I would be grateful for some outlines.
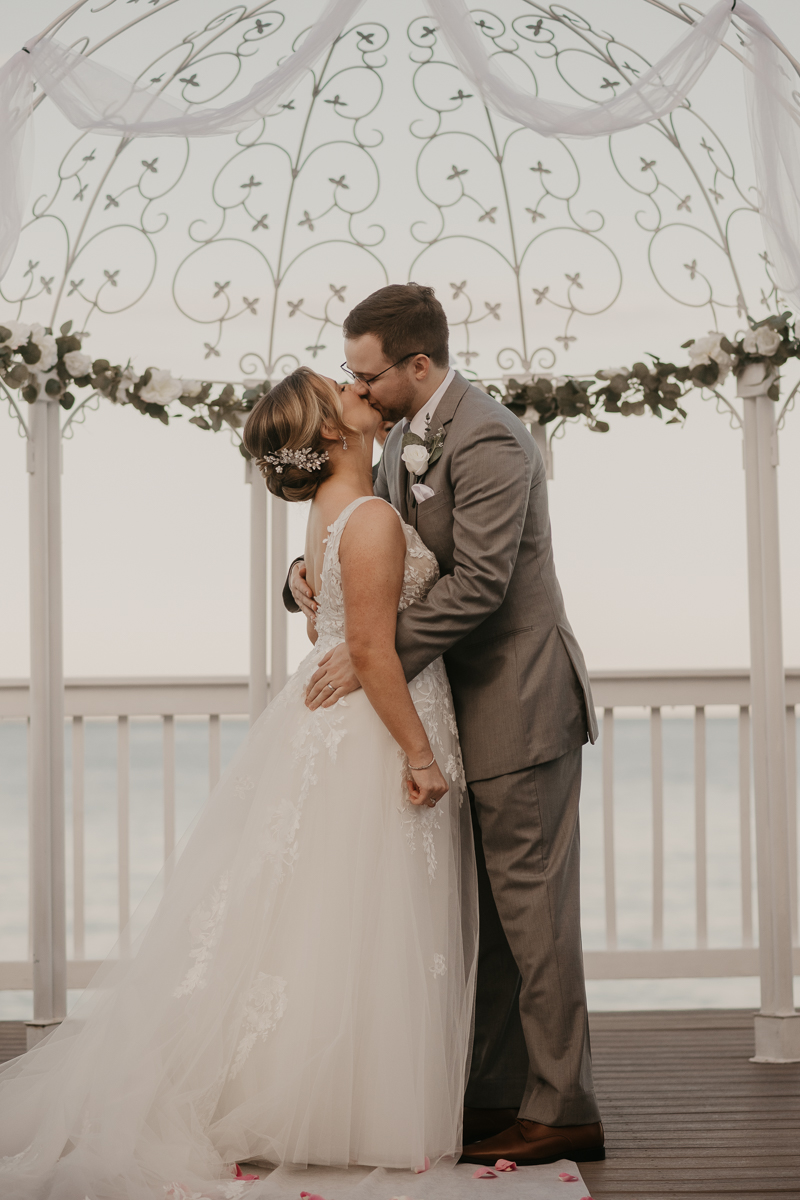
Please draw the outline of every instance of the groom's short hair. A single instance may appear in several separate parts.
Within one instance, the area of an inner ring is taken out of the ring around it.
[[[433,288],[410,282],[406,284],[392,284],[377,290],[354,307],[343,322],[344,338],[355,338],[371,333],[378,337],[385,357],[395,363],[413,352],[427,354],[437,367],[449,367],[449,335],[447,319],[441,304],[436,298]]]

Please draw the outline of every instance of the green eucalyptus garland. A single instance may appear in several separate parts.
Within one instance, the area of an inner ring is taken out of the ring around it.
[[[680,367],[651,354],[652,366],[639,361],[630,368],[609,368],[597,372],[594,379],[538,376],[527,382],[509,381],[504,392],[493,384],[487,389],[519,417],[545,425],[555,420],[584,418],[587,427],[596,432],[608,432],[611,425],[600,414],[641,415],[648,411],[660,419],[669,414],[668,424],[683,424],[688,414],[681,404],[692,388],[714,389],[732,372],[737,378],[748,364],[762,361],[775,373],[791,358],[800,358],[800,347],[791,313],[785,312],[756,323],[751,321],[750,329],[733,343],[724,334],[714,333],[700,339],[691,339],[682,345],[689,350],[690,365]],[[767,393],[776,402],[779,397],[779,383],[776,377]]]
[[[678,366],[650,354],[652,366],[637,360],[631,368],[607,368],[596,372],[594,379],[538,374],[525,383],[511,379],[504,390],[491,383],[486,389],[520,418],[546,425],[556,420],[584,419],[589,429],[601,433],[611,429],[604,415],[640,416],[648,411],[668,424],[683,424],[688,414],[682,404],[692,388],[715,389],[731,372],[737,377],[749,363],[762,362],[776,375],[767,394],[775,401],[779,395],[778,370],[791,358],[800,358],[800,347],[791,313],[785,312],[754,323],[734,343],[719,332],[682,344],[689,352],[689,366]],[[23,400],[32,404],[44,392],[68,411],[75,403],[74,389],[91,388],[115,403],[129,405],[164,424],[180,413],[167,413],[167,406],[175,401],[193,411],[188,421],[203,430],[240,429],[257,399],[268,389],[268,381],[243,390],[239,397],[230,382],[212,399],[214,383],[174,378],[169,371],[151,368],[138,375],[128,363],[125,367],[83,354],[81,337],[71,332],[72,322],[61,325],[59,337],[46,327],[9,321],[0,325],[0,379],[7,388],[18,390]],[[250,458],[239,438],[239,450],[245,458]]]

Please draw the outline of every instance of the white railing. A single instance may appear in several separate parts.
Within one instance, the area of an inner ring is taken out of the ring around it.
[[[603,711],[601,728],[604,889],[606,949],[585,952],[587,979],[736,977],[759,975],[758,949],[754,944],[750,701],[750,678],[746,672],[734,670],[705,670],[691,673],[679,671],[601,672],[591,674],[595,704]],[[650,797],[652,827],[652,926],[650,950],[618,949],[617,941],[614,768],[614,721],[616,708],[649,710],[651,766]],[[720,707],[738,710],[738,812],[729,815],[738,825],[741,914],[741,945],[737,947],[708,947],[707,761],[707,709]],[[685,949],[664,949],[665,860],[663,710],[690,709],[694,718],[694,775],[695,947]],[[796,704],[800,704],[800,669],[786,671],[786,723],[789,794],[792,925],[795,973],[800,973],[800,951],[798,945],[798,906]]]
[[[601,712],[602,797],[602,862],[605,947],[584,952],[588,979],[683,978],[754,976],[760,973],[754,935],[751,821],[750,686],[746,671],[597,672],[592,675],[594,699]],[[162,729],[163,801],[163,855],[170,856],[176,839],[176,718],[201,716],[208,721],[208,780],[213,788],[221,771],[221,717],[246,715],[249,707],[247,678],[68,679],[65,692],[65,710],[72,740],[72,956],[66,967],[69,988],[84,987],[99,963],[85,959],[85,915],[87,903],[85,880],[85,721],[94,718],[114,718],[117,726],[117,781],[116,792],[118,924],[123,929],[130,915],[131,872],[130,809],[130,721],[137,717],[160,718]],[[618,857],[615,851],[615,711],[649,711],[651,776],[649,798],[651,823],[652,928],[650,949],[620,949],[618,935]],[[729,814],[738,829],[741,945],[732,947],[708,946],[707,731],[706,710],[719,706],[738,711],[738,810]],[[665,830],[663,713],[678,708],[694,713],[694,948],[665,949]],[[800,669],[786,673],[786,711],[790,796],[793,943],[797,948],[797,908],[796,705],[800,703]],[[28,681],[0,681],[0,719],[29,717]],[[30,961],[0,961],[0,990],[32,988],[33,968]],[[794,970],[800,974],[800,950],[794,949]]]

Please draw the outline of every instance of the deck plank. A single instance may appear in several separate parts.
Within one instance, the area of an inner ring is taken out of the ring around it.
[[[595,1079],[606,1132],[607,1160],[580,1166],[593,1200],[667,1200],[672,1197],[733,1197],[737,1200],[800,1199],[800,1064],[767,1065],[748,1062],[754,1051],[752,1012],[707,1010],[694,1012],[650,1012],[590,1014]]]
[[[26,1050],[26,1027],[24,1021],[0,1021],[0,1063],[6,1062],[22,1053]]]
[[[754,1048],[751,1012],[706,1010],[697,1012],[648,1012],[593,1014],[590,1019],[596,1082],[607,1136],[607,1160],[580,1166],[593,1200],[672,1200],[676,1197],[745,1200],[800,1200],[800,1064],[773,1065],[749,1063]],[[0,1063],[25,1050],[25,1023],[0,1021]]]

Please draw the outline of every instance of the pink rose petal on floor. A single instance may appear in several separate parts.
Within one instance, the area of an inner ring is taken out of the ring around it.
[[[499,1158],[495,1164],[495,1169],[504,1172],[512,1172],[517,1170],[516,1162]]]
[[[418,1174],[426,1172],[430,1169],[430,1161],[427,1155],[424,1160],[424,1165],[422,1166],[413,1168],[414,1172]]]
[[[568,1182],[580,1182],[579,1177],[573,1175],[565,1172],[560,1172],[558,1178],[559,1176],[560,1181],[567,1183]]]
[[[251,1174],[243,1174],[240,1166],[237,1162],[236,1167],[236,1171],[235,1178],[239,1180],[248,1181],[258,1181],[259,1176]]]
[[[324,1198],[318,1194],[314,1194],[303,1191],[300,1194],[301,1200],[324,1200]]]
[[[496,1172],[487,1167],[479,1167],[473,1174],[473,1179],[490,1178],[497,1178]]]

